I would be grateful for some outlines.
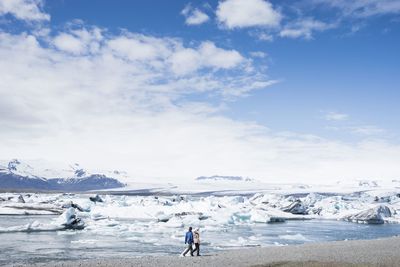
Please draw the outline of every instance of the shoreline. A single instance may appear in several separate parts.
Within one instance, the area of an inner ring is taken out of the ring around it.
[[[204,255],[200,257],[192,257],[188,256],[183,258],[178,255],[174,256],[146,256],[134,258],[117,259],[119,258],[63,261],[57,262],[38,263],[30,265],[10,265],[13,266],[39,266],[43,267],[52,266],[61,267],[79,266],[83,267],[102,266],[110,266],[114,267],[125,266],[200,266],[208,267],[213,266],[255,266],[259,267],[274,266],[330,266],[334,267],[339,266],[398,266],[400,262],[400,235],[395,237],[367,240],[337,241],[318,243],[313,243],[298,245],[280,246],[245,248],[223,251],[216,253]]]

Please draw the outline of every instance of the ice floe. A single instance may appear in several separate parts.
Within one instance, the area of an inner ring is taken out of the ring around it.
[[[249,194],[248,189],[236,195],[227,195],[199,193],[187,195],[181,194],[166,194],[141,196],[137,195],[110,195],[68,194],[0,193],[0,215],[60,215],[60,217],[46,224],[34,222],[30,224],[6,229],[0,229],[1,232],[10,231],[57,231],[69,229],[81,229],[113,235],[124,235],[128,233],[153,233],[165,232],[172,236],[184,227],[190,226],[198,226],[207,231],[217,231],[233,225],[252,225],[270,223],[284,223],[289,220],[310,220],[314,219],[331,220],[342,220],[351,223],[376,224],[400,222],[400,192],[396,186],[387,187],[377,186],[373,183],[369,188],[364,182],[349,189],[341,190],[333,188],[324,191],[320,188],[308,187],[290,187],[282,185],[276,186],[277,190],[266,190]]]
[[[85,226],[85,224],[81,218],[77,217],[75,209],[71,207],[71,208],[67,209],[64,213],[54,220],[49,221],[49,223],[41,223],[37,221],[33,221],[25,225],[8,227],[0,227],[0,233],[23,232],[44,232],[49,231],[72,230],[82,230]]]

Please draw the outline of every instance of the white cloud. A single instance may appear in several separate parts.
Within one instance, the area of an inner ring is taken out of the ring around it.
[[[282,37],[294,38],[298,38],[302,37],[306,39],[311,39],[314,31],[319,31],[319,32],[331,29],[338,26],[334,23],[329,24],[324,22],[315,20],[311,18],[306,18],[293,22],[291,22],[284,26],[281,30],[279,34]]]
[[[208,118],[216,111],[206,103],[195,101],[195,106],[184,97],[193,94],[210,94],[221,102],[224,97],[240,96],[269,85],[270,81],[263,75],[246,69],[249,62],[235,50],[225,50],[210,42],[204,42],[194,47],[185,47],[180,40],[169,38],[159,38],[131,33],[95,35],[93,30],[67,31],[56,36],[37,37],[26,33],[18,34],[0,33],[0,94],[0,123],[2,127],[0,134],[0,157],[42,157],[64,161],[79,161],[94,166],[104,165],[113,168],[130,169],[141,175],[159,176],[182,175],[193,167],[194,159],[206,154],[187,155],[188,167],[177,168],[175,173],[168,172],[164,164],[176,165],[184,158],[184,154],[201,148],[210,136],[207,131],[227,131],[217,128],[218,122],[232,124],[228,119],[216,117]],[[199,60],[191,72],[182,77],[175,75],[172,59],[183,51],[192,51]],[[56,47],[51,45],[64,34],[73,36],[85,45],[74,46]],[[89,49],[95,42],[97,49]],[[136,55],[138,48],[143,55]],[[213,120],[215,126],[207,124]],[[223,69],[223,73],[213,71]],[[224,134],[218,138],[221,142]]]
[[[0,64],[0,84],[1,92],[0,107],[2,131],[0,141],[2,148],[0,156],[44,157],[65,161],[79,161],[92,166],[105,166],[128,169],[141,177],[152,176],[165,177],[174,176],[179,177],[201,173],[200,168],[208,168],[212,171],[218,171],[218,164],[227,164],[223,155],[234,149],[230,144],[236,142],[235,134],[229,131],[242,126],[222,117],[208,117],[211,108],[201,103],[191,104],[186,102],[183,107],[172,104],[181,96],[198,91],[234,89],[234,85],[210,74],[206,77],[194,75],[181,79],[174,80],[169,73],[169,54],[179,53],[173,49],[189,49],[174,45],[176,41],[137,35],[124,36],[129,39],[139,42],[147,40],[146,45],[158,46],[161,42],[169,49],[169,53],[146,57],[148,61],[161,60],[161,66],[147,62],[142,62],[142,58],[135,56],[127,61],[120,54],[129,52],[124,45],[119,52],[116,47],[110,48],[109,42],[123,38],[120,36],[105,38],[104,44],[96,54],[69,55],[64,52],[41,46],[36,37],[27,34],[15,35],[1,33],[0,54],[3,59]],[[196,54],[223,53],[211,43],[206,43],[193,50]],[[215,145],[228,149],[214,157],[215,163],[200,159],[209,153],[214,154],[219,151]],[[222,64],[218,61],[207,63],[211,66]],[[247,80],[245,85],[240,86],[240,90],[249,85]],[[177,171],[171,172],[171,168]]]
[[[387,135],[387,131],[385,129],[372,125],[355,125],[351,126],[330,126],[324,127],[328,130],[337,131],[339,131],[343,133],[349,133],[360,136],[364,137],[376,137],[381,138]]]
[[[369,136],[378,135],[378,136],[384,134],[386,131],[384,129],[371,125],[362,125],[364,126],[351,127],[350,129],[353,133],[361,135],[365,135]]]
[[[224,68],[228,69],[236,66],[244,60],[244,59],[237,51],[233,50],[225,50],[217,47],[211,42],[204,42],[200,47],[200,52],[204,59],[206,65],[218,68]]]
[[[132,35],[128,36],[120,36],[116,38],[111,39],[107,41],[108,46],[114,53],[122,58],[125,58],[132,61],[139,60],[150,60],[159,58],[164,56],[170,53],[169,47],[170,43],[154,38],[146,36],[140,35]]]
[[[269,55],[267,53],[260,51],[252,51],[254,52],[250,52],[250,56],[257,58],[265,58]]]
[[[274,40],[274,38],[272,34],[264,33],[266,32],[263,32],[256,34],[256,36],[259,40],[264,41],[268,41],[270,42]]]
[[[196,50],[189,48],[178,51],[171,57],[172,68],[173,72],[177,74],[185,74],[190,73],[196,71],[199,67],[200,56],[198,52]]]
[[[209,16],[208,15],[197,8],[194,8],[189,4],[185,6],[185,7],[181,12],[182,15],[185,16],[185,23],[188,25],[199,25],[204,23],[208,21],[209,20]]]
[[[238,28],[252,27],[256,26],[271,27],[275,27],[279,26],[282,16],[279,11],[275,10],[270,2],[262,0],[226,0],[219,2],[218,7],[216,13],[218,21],[223,25],[229,29]]]
[[[178,51],[171,56],[172,70],[177,74],[182,75],[190,73],[199,69],[207,67],[211,67],[215,69],[230,69],[236,67],[245,60],[237,51],[233,50],[226,50],[216,47],[214,43],[208,41],[202,43],[197,50],[190,48],[182,49]]]
[[[238,121],[222,115],[219,108],[227,106],[226,98],[245,96],[255,90],[263,89],[275,82],[259,72],[252,62],[235,50],[224,49],[209,41],[187,47],[181,39],[163,38],[127,32],[115,35],[98,28],[83,28],[59,32],[54,39],[51,34],[37,36],[27,33],[0,33],[0,135],[0,158],[43,158],[65,162],[79,162],[88,168],[117,169],[128,170],[132,175],[132,181],[141,181],[149,177],[164,178],[169,182],[186,180],[202,175],[220,174],[249,176],[270,182],[284,181],[321,182],[335,179],[380,177],[390,179],[397,176],[399,171],[400,146],[382,141],[360,141],[353,144],[306,135],[279,133],[253,122]],[[62,34],[70,35],[79,40],[82,46],[65,45],[63,50],[54,41]],[[213,98],[210,102],[200,101],[204,98]]]
[[[343,0],[313,0],[314,3],[324,4],[324,5],[340,9],[343,16],[367,17],[377,15],[391,14],[395,14],[400,13],[400,1],[396,0],[355,0],[351,1]]]
[[[54,39],[54,45],[59,49],[68,52],[76,54],[79,54],[85,52],[85,43],[80,39],[70,34],[63,33],[59,35]]]
[[[50,15],[42,11],[43,1],[41,0],[0,0],[0,15],[11,14],[16,18],[21,20],[30,21],[46,21],[50,20]]]
[[[103,38],[101,31],[99,28],[94,27],[88,30],[86,29],[81,29],[69,30],[68,33],[64,32],[60,33],[52,40],[52,44],[58,49],[65,52],[78,55],[88,53],[96,53],[100,47],[101,42]]]
[[[324,118],[329,121],[344,121],[349,119],[349,115],[347,114],[335,112],[327,112],[329,113],[325,114]]]

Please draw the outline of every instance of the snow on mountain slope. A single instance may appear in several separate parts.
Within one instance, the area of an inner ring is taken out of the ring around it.
[[[100,172],[86,170],[76,163],[74,164],[63,166],[60,164],[51,163],[43,161],[21,161],[17,159],[9,161],[0,161],[0,189],[27,189],[50,190],[73,191],[80,191],[93,190],[124,187],[126,185],[122,183],[117,178],[124,177],[125,173],[116,171],[110,171]]]
[[[14,159],[10,161],[0,160],[0,171],[8,171],[20,176],[32,178],[41,178],[46,179],[59,178],[63,178],[67,179],[76,178],[86,177],[95,174],[103,174],[107,176],[123,180],[127,178],[127,173],[123,171],[113,170],[114,171],[104,170],[89,170],[84,168],[77,163],[69,164],[65,164],[54,162],[47,161],[43,160],[22,160]]]
[[[0,162],[0,172],[4,172],[3,173],[7,172],[12,173],[15,175],[24,177],[29,178],[33,178],[42,180],[46,180],[45,178],[39,175],[35,175],[34,170],[34,168],[28,164],[22,162],[17,159],[14,159],[8,162]]]

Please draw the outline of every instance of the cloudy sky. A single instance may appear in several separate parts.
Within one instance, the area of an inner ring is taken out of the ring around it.
[[[316,182],[344,179],[392,179],[400,177],[400,0],[329,0],[271,1],[259,0],[177,1],[149,0],[144,1],[0,0],[0,158],[42,159],[61,162],[78,162],[89,168],[127,170],[135,179],[158,178],[168,181],[189,180],[201,175],[240,175],[271,182],[283,181]]]

